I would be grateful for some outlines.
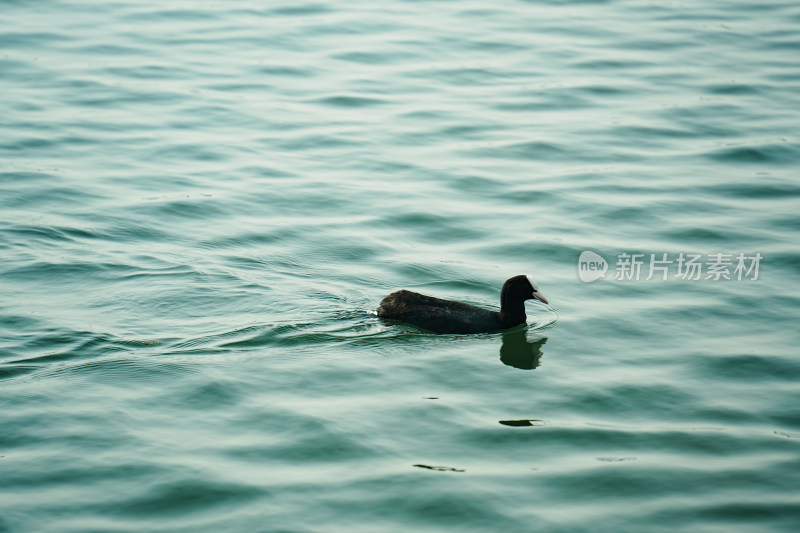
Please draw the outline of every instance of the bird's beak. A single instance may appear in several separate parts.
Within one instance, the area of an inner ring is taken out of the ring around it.
[[[537,291],[536,290],[533,294],[533,298],[542,302],[545,304],[549,304],[548,300],[547,300],[541,292]]]

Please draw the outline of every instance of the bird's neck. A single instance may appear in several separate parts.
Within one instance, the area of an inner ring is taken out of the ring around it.
[[[505,295],[501,295],[501,309],[500,313],[501,321],[509,327],[523,323],[526,321],[526,317],[524,300],[513,300]]]

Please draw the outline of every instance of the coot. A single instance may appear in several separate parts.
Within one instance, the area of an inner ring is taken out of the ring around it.
[[[547,300],[539,291],[535,281],[531,276],[520,275],[508,279],[504,284],[501,291],[501,308],[500,312],[487,310],[467,304],[428,296],[405,290],[394,292],[383,299],[376,312],[379,317],[403,321],[437,333],[458,333],[462,334],[488,332],[506,329],[525,323],[526,319],[524,302],[532,298],[547,304]]]

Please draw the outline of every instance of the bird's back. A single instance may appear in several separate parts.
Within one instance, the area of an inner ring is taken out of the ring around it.
[[[433,297],[406,290],[400,290],[385,297],[376,311],[379,317],[404,321],[438,333],[477,333],[502,329],[499,313],[480,308],[472,305]]]

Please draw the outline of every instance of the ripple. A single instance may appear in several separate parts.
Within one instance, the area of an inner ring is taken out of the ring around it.
[[[734,380],[768,380],[784,381],[786,375],[794,375],[800,372],[800,368],[791,361],[781,357],[773,357],[762,355],[731,354],[727,356],[710,358],[703,362],[704,371],[711,375]]]
[[[295,17],[330,13],[332,10],[327,5],[319,3],[307,3],[302,5],[287,7],[275,8],[271,10],[272,14],[279,16]]]
[[[387,100],[371,97],[358,96],[341,95],[331,96],[314,101],[317,103],[326,106],[349,108],[355,108],[370,107],[385,104]]]
[[[116,503],[116,514],[124,516],[137,517],[144,514],[154,516],[180,516],[188,513],[205,515],[231,504],[237,504],[258,498],[264,494],[264,490],[257,487],[231,483],[213,482],[197,480],[196,482],[174,482],[153,487],[147,494],[128,499],[124,502]]]
[[[86,239],[94,239],[100,236],[98,233],[82,228],[62,226],[41,226],[18,224],[3,230],[8,234],[25,238],[30,242],[34,240],[45,242],[59,243],[80,241]]]
[[[762,163],[767,162],[779,164],[784,164],[797,160],[798,150],[796,146],[786,143],[769,143],[756,146],[736,146],[728,148],[724,148],[705,154],[708,158],[722,162],[747,163]]]
[[[737,198],[764,198],[768,199],[775,198],[779,199],[783,198],[800,196],[800,188],[789,182],[770,182],[763,179],[755,183],[733,183],[722,186],[704,187],[698,187],[698,190],[716,195],[722,195]]]

